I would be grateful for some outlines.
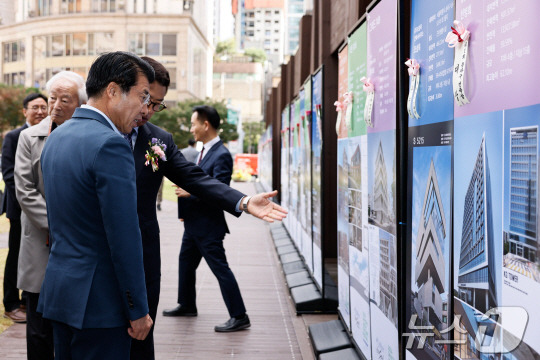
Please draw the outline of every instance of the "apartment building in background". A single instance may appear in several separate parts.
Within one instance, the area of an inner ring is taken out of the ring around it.
[[[189,98],[203,99],[212,96],[213,21],[214,1],[171,0],[0,0],[4,11],[4,5],[13,8],[13,19],[4,19],[0,29],[0,81],[10,85],[34,86],[43,89],[48,79],[61,70],[75,71],[85,77],[94,59],[101,53],[113,51],[127,51],[152,57],[164,64],[171,74],[171,83],[166,101],[174,102]]]

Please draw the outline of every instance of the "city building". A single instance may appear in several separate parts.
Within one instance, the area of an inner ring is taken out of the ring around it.
[[[416,299],[413,299],[416,313],[424,326],[433,325],[440,332],[446,322],[443,318],[445,312],[447,317],[448,312],[446,308],[447,304],[440,295],[445,292],[445,262],[442,244],[446,238],[447,225],[435,167],[431,158],[429,173],[417,233],[415,251],[415,282],[418,289]]]
[[[13,23],[0,26],[1,59],[0,66],[0,80],[7,84],[19,84],[43,89],[48,79],[61,70],[72,70],[85,77],[94,59],[103,52],[122,50],[152,57],[163,63],[170,73],[172,79],[166,101],[176,101],[188,98],[198,98],[203,99],[212,95],[212,67],[213,49],[212,45],[213,1],[162,0],[157,1],[122,0],[12,0],[15,16]]]
[[[299,43],[299,33],[300,21],[303,15],[308,11],[313,9],[313,5],[312,0],[287,0],[287,6],[286,4],[287,12],[287,27],[285,43],[285,55],[293,55],[296,51],[298,47]]]
[[[362,251],[362,207],[361,176],[361,159],[360,142],[353,144],[351,162],[349,168],[349,174],[348,178],[349,184],[349,199],[348,203],[349,211],[349,232],[351,245]]]
[[[494,261],[494,239],[492,219],[491,188],[490,174],[486,149],[486,140],[484,134],[479,148],[464,203],[461,245],[459,254],[458,293],[459,298],[474,308],[484,313],[491,308],[497,306],[495,282],[494,275],[496,271]]]
[[[527,261],[536,262],[539,257],[538,215],[539,199],[537,195],[538,189],[538,126],[510,128],[510,182],[509,186],[510,204],[508,211],[510,220],[507,239],[509,252]]]
[[[283,62],[285,46],[285,35],[287,30],[285,25],[285,0],[233,0],[233,13],[235,17],[235,36],[238,47],[243,50],[250,48],[256,48],[264,50],[271,68],[276,68]]]
[[[370,219],[383,228],[384,225],[392,223],[394,217],[390,201],[387,172],[382,145],[382,141],[379,141],[379,143],[375,160],[375,170],[373,178],[373,187],[370,202]]]
[[[234,38],[234,17],[232,13],[232,1],[214,0],[214,15],[213,40],[214,48],[218,42]]]
[[[381,230],[379,231],[380,251],[380,275],[379,279],[380,283],[380,298],[379,307],[388,319],[390,319],[397,328],[398,323],[397,304],[397,266],[396,249],[395,236],[385,231]]]
[[[253,62],[215,62],[213,65],[213,99],[218,100],[223,100],[230,106],[239,111],[243,122],[262,121],[263,117],[262,112],[263,90],[264,84],[264,71],[261,63]]]

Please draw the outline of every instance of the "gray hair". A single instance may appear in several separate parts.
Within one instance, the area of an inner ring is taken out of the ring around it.
[[[65,79],[72,82],[77,86],[78,90],[78,94],[79,106],[87,102],[88,97],[87,96],[85,82],[82,76],[74,72],[70,71],[66,71],[64,70],[54,75],[46,84],[46,89],[47,93],[50,93],[51,87],[56,81],[61,79]]]

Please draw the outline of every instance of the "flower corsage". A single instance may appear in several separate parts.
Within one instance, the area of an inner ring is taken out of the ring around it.
[[[167,146],[161,140],[153,137],[149,143],[150,148],[146,152],[145,156],[146,160],[145,165],[147,166],[151,164],[152,169],[155,173],[159,168],[159,160],[167,161],[165,153]]]

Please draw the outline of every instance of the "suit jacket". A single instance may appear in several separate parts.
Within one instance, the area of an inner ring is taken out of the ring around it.
[[[188,147],[181,150],[182,153],[186,159],[187,160],[191,162],[196,163],[199,155],[199,153],[194,147],[190,146],[188,146]]]
[[[124,138],[114,131],[104,117],[91,109],[77,108],[72,119],[56,129],[49,137],[42,151],[41,162],[51,241],[51,250],[37,309],[44,317],[78,328],[106,328],[128,326],[130,320],[138,319],[148,314],[148,308],[143,266],[141,237],[136,215],[136,184],[133,157],[130,147]]]
[[[192,194],[189,198],[178,198],[178,208],[179,218],[183,218],[185,230],[192,234],[200,236],[212,235],[215,236],[223,236],[229,231],[223,211],[212,202],[201,201],[197,196]],[[233,161],[230,153],[221,140],[210,148],[199,165],[208,175],[227,185],[230,184],[233,167]]]
[[[43,178],[41,172],[40,159],[43,148],[48,136],[52,118],[47,117],[38,124],[21,132],[16,153],[15,169],[14,174],[17,199],[22,209],[21,219],[22,233],[18,265],[17,288],[34,293],[39,293],[42,284],[49,255],[49,247],[47,246],[48,228],[46,205],[44,194]]]
[[[14,170],[15,164],[15,156],[20,134],[24,129],[28,128],[28,125],[26,124],[7,133],[4,139],[2,147],[2,174],[5,184],[5,192],[2,203],[2,208],[0,213],[6,212],[6,217],[11,220],[19,220],[21,216],[21,209],[19,204],[16,199],[15,190]]]
[[[203,199],[236,216],[240,215],[236,210],[236,204],[245,195],[240,192],[225,185],[221,182],[207,175],[201,168],[186,160],[175,144],[170,133],[150,123],[139,127],[133,154],[135,162],[137,181],[137,209],[142,237],[146,279],[147,283],[160,279],[160,247],[159,228],[156,211],[156,198],[163,176],[167,177],[172,182]],[[144,156],[149,148],[149,143],[153,137],[160,140],[167,146],[165,152],[168,161],[159,161],[159,169],[153,173],[151,166],[145,166],[145,160]]]

